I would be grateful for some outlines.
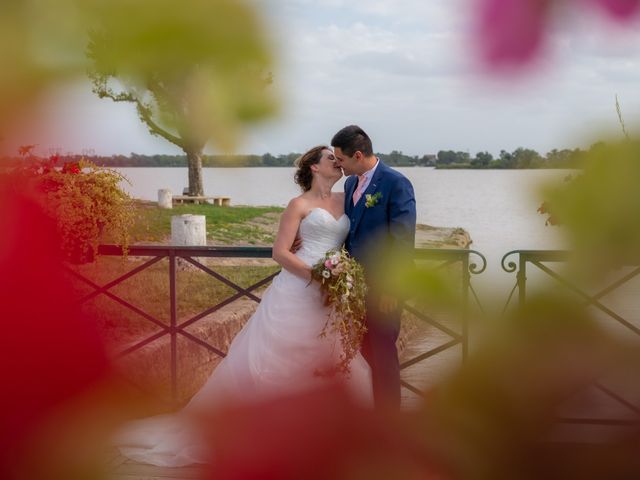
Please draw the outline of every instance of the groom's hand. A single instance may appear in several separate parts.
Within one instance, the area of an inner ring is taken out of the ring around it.
[[[295,253],[294,254],[302,247],[302,240],[297,234],[296,237],[290,249],[291,253]]]
[[[382,294],[380,297],[379,310],[384,314],[388,314],[396,310],[398,305],[398,301],[397,298]]]

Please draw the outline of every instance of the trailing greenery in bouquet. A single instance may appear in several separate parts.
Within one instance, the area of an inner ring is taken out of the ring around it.
[[[365,319],[366,310],[365,301],[366,287],[363,268],[355,259],[351,258],[345,249],[328,251],[323,259],[312,268],[312,278],[320,283],[320,287],[325,297],[325,304],[330,307],[327,321],[321,333],[321,337],[325,337],[330,333],[334,334],[339,338],[342,348],[342,353],[339,363],[334,371],[329,374],[338,372],[349,373],[349,364],[360,349],[363,337],[366,332]]]
[[[57,154],[46,159],[36,159],[23,147],[19,152],[30,160],[27,166],[19,167],[17,173],[22,181],[18,185],[25,185],[35,191],[37,199],[46,213],[55,220],[61,240],[61,249],[66,259],[73,263],[84,263],[94,260],[100,240],[106,236],[127,249],[129,241],[129,230],[134,221],[134,212],[131,199],[119,186],[120,182],[127,179],[116,171],[100,167],[84,159],[77,162],[67,162],[61,165]]]

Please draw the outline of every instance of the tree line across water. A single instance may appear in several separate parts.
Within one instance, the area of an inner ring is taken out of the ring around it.
[[[376,153],[379,158],[388,165],[401,167],[420,166],[448,169],[516,169],[539,168],[579,168],[588,153],[603,144],[599,142],[591,146],[588,150],[572,149],[552,150],[544,156],[534,150],[520,147],[511,152],[502,149],[497,158],[488,152],[479,152],[473,157],[467,152],[448,150],[442,150],[435,154],[416,155],[412,156],[395,150],[388,154]],[[132,153],[128,155],[97,156],[93,155],[60,155],[61,162],[74,161],[85,158],[100,166],[111,167],[187,167],[187,159],[186,155],[144,155]],[[291,167],[301,153],[294,153],[275,155],[267,153],[261,155],[202,155],[202,167]],[[12,157],[4,157],[0,163],[8,166],[24,161],[24,158]]]

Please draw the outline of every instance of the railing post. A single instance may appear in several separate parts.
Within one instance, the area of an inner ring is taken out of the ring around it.
[[[519,269],[517,273],[517,279],[519,299],[519,304],[518,304],[520,308],[524,307],[525,302],[526,298],[526,279],[527,281],[526,272],[526,265],[527,259],[523,252],[519,252]]]
[[[171,249],[169,253],[169,264],[170,308],[170,345],[171,393],[172,403],[174,407],[177,405],[177,328],[177,310],[176,287],[176,253],[175,249]]]
[[[468,251],[461,257],[462,269],[462,303],[461,310],[462,344],[462,364],[466,362],[468,354],[468,310],[469,312],[468,304],[470,281],[469,260],[469,253]]]

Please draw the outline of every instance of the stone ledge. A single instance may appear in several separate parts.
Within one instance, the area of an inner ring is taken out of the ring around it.
[[[249,299],[240,299],[201,319],[187,329],[188,333],[207,342],[226,353],[233,339],[257,309],[257,304]],[[134,381],[161,395],[169,397],[170,393],[169,359],[171,350],[169,337],[164,337],[148,345],[128,358],[121,360],[126,367],[127,373],[133,377]],[[184,338],[178,344],[177,352],[178,360],[178,403],[183,404],[199,390],[221,360],[218,355]],[[397,344],[399,353],[403,351],[418,326],[416,322],[409,319],[405,312]]]

